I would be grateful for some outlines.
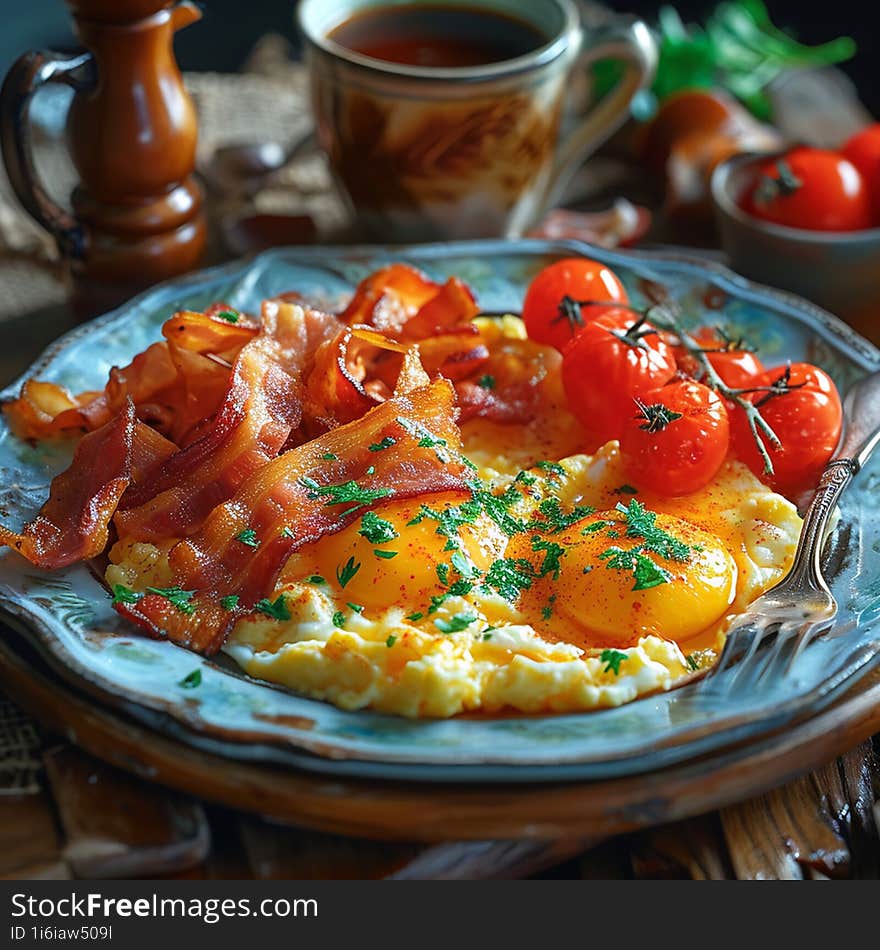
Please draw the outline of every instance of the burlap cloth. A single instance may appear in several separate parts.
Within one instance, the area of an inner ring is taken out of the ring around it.
[[[285,148],[305,138],[310,128],[305,67],[291,60],[285,39],[271,34],[261,39],[241,74],[187,73],[184,78],[199,111],[198,171],[205,172],[217,146],[275,141]],[[57,249],[52,239],[21,209],[0,166],[0,320],[62,302],[66,296]],[[333,190],[324,159],[314,151],[307,151],[271,177],[271,182],[246,199],[249,208],[261,213],[310,215],[315,221],[319,236],[331,233],[345,221],[345,211]],[[77,178],[61,141],[60,116],[52,116],[52,122],[34,125],[35,161],[46,188],[64,206]],[[234,210],[230,206],[244,198],[211,194],[209,201],[211,216]],[[67,90],[60,92],[53,90],[61,109]]]

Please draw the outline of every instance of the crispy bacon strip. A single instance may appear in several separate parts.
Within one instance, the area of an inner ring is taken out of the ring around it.
[[[312,339],[337,326],[334,318],[290,304],[281,303],[265,306],[260,334],[242,348],[234,365],[226,398],[202,436],[174,455],[148,480],[133,487],[124,498],[114,521],[121,537],[146,541],[185,536],[197,530],[211,510],[231,496],[241,484],[276,456],[301,421],[301,397],[298,380],[299,368]]]
[[[135,425],[134,406],[129,402],[125,410],[98,430],[85,436],[79,443],[70,466],[52,480],[49,497],[34,520],[18,534],[0,525],[0,544],[7,545],[38,566],[51,569],[65,566],[100,553],[107,544],[110,522],[119,500],[130,482],[132,442]]]
[[[339,530],[374,504],[369,495],[363,504],[337,502],[311,487],[356,482],[358,489],[379,493],[374,497],[403,497],[465,488],[465,468],[458,459],[459,433],[455,422],[454,393],[450,384],[441,379],[425,387],[389,399],[357,421],[335,429],[273,460],[247,480],[230,500],[216,508],[197,533],[176,543],[168,556],[175,586],[197,592],[189,603],[193,612],[183,612],[162,596],[147,593],[134,604],[117,604],[115,609],[157,636],[165,636],[182,645],[211,655],[221,647],[235,620],[251,611],[260,599],[269,596],[288,557],[303,545]],[[368,446],[388,436],[396,443],[381,453],[370,452]],[[240,597],[236,607],[224,610],[219,601],[230,593]],[[244,530],[254,531],[257,548],[237,540]]]

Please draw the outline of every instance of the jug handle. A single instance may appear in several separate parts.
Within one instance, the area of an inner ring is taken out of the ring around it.
[[[85,249],[85,230],[72,214],[54,202],[41,183],[34,164],[29,113],[31,99],[38,89],[48,83],[63,83],[77,90],[91,88],[95,81],[94,59],[89,52],[63,53],[45,50],[25,52],[11,67],[0,90],[0,146],[9,180],[18,199],[29,215],[56,238],[63,256],[81,258]]]

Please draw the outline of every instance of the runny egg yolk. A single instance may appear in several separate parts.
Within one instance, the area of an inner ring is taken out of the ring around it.
[[[470,498],[469,493],[446,492],[385,503],[359,516],[344,529],[302,549],[285,569],[285,579],[292,580],[316,574],[324,578],[332,591],[341,591],[345,600],[364,606],[387,608],[392,603],[412,610],[425,612],[432,596],[444,593],[448,588],[442,585],[437,571],[438,565],[445,565],[449,584],[461,577],[450,561],[456,549],[476,571],[485,572],[503,549],[503,539],[492,523],[482,516],[471,524],[455,518],[455,510]],[[455,526],[454,547],[447,536],[437,531],[443,525],[437,516],[451,516],[446,523]]]
[[[645,538],[627,535],[627,519],[619,510],[601,511],[549,537],[565,553],[558,554],[558,572],[539,559],[546,548],[536,548],[534,538],[518,539],[508,552],[508,557],[524,557],[545,573],[521,596],[519,607],[530,623],[564,640],[586,647],[627,646],[636,643],[640,637],[652,634],[683,642],[706,630],[722,618],[735,598],[737,569],[734,560],[717,537],[681,519],[657,513],[655,527],[687,546],[686,559],[667,558],[645,547]],[[639,561],[639,556],[650,560],[651,566]]]

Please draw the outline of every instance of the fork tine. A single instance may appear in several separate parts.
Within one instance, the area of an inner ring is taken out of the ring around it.
[[[740,654],[742,645],[745,641],[747,634],[755,631],[755,621],[739,625],[728,631],[720,657],[710,669],[703,681],[717,677],[729,668]]]
[[[816,624],[795,621],[787,621],[780,624],[773,643],[762,658],[761,666],[754,677],[754,686],[771,678],[773,674],[779,674],[778,666],[785,668],[786,660],[802,641],[804,633]]]
[[[741,685],[740,681],[745,673],[748,679],[752,674],[753,660],[759,649],[767,640],[772,630],[776,625],[771,623],[764,625],[755,625],[752,636],[745,652],[733,671],[727,678],[727,686],[729,690],[736,685]]]
[[[805,625],[798,637],[794,645],[788,660],[781,672],[781,677],[786,677],[791,675],[795,664],[805,648],[815,639],[824,633],[826,633],[832,628],[832,620]]]

